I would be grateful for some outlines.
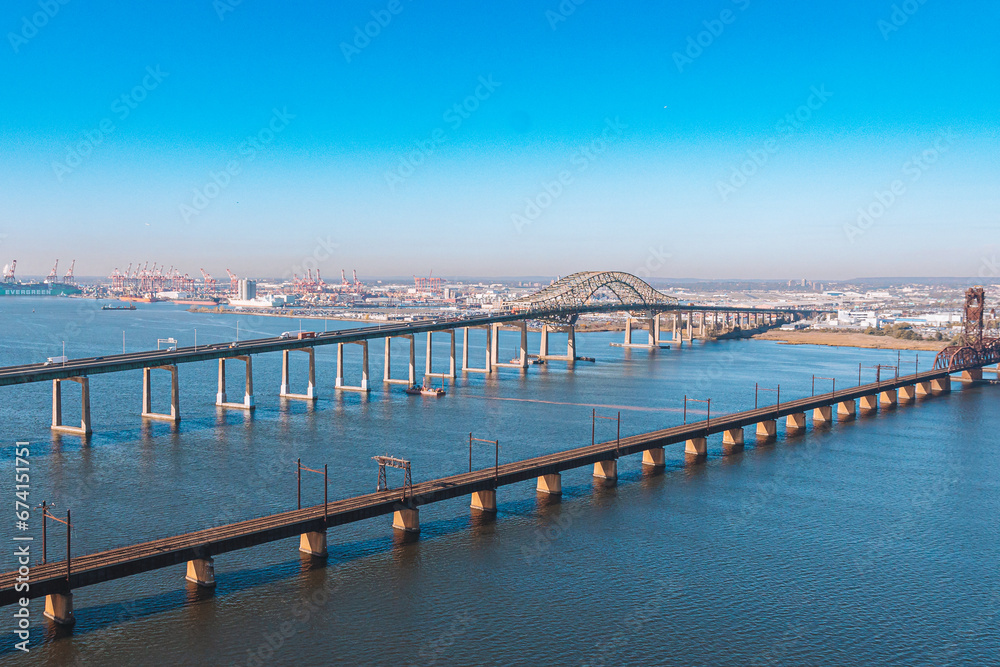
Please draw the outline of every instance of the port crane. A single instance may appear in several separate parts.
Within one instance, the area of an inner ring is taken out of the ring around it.
[[[58,259],[56,259],[55,263],[52,269],[49,274],[44,281],[46,283],[53,283],[58,281],[57,271],[58,269]]]
[[[230,281],[230,290],[232,295],[236,296],[238,292],[238,282],[239,280],[237,275],[227,268],[226,271],[229,277]]]
[[[17,261],[15,258],[10,264],[4,266],[3,275],[3,282],[7,283],[11,283],[15,282],[15,272]]]
[[[215,294],[217,281],[207,272],[202,268],[200,270],[204,281],[206,292],[210,294]]]
[[[71,260],[71,266],[64,276],[62,281],[66,284],[75,285],[76,283],[74,275],[75,259]]]
[[[124,277],[116,266],[109,278],[111,281],[111,293],[120,293],[124,292]]]
[[[126,293],[130,283],[132,263],[130,262],[124,273],[119,275],[117,282],[113,282],[113,289],[117,289],[122,294]],[[112,280],[114,281],[115,274],[112,274]],[[115,273],[117,274],[117,268]]]
[[[415,285],[418,292],[435,293],[441,290],[443,278],[433,278],[433,270],[431,270],[428,277],[426,278],[414,276]]]

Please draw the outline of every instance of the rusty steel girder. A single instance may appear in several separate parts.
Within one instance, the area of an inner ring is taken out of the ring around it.
[[[994,339],[984,339],[979,347],[965,345],[959,346],[949,346],[939,352],[935,359],[934,370],[947,370],[952,373],[970,368],[1000,363],[1000,340]]]
[[[1000,339],[984,337],[985,289],[981,286],[973,286],[966,291],[963,324],[962,345],[953,345],[945,348],[935,357],[934,368],[938,370],[958,371],[1000,362]]]

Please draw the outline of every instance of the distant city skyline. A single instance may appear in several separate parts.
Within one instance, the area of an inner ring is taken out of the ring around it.
[[[866,276],[995,276],[1000,196],[997,174],[1000,51],[995,38],[1000,9],[992,3],[851,2],[810,5],[734,0],[639,8],[593,2],[528,2],[502,7],[386,0],[282,7],[226,0],[153,6],[15,0],[0,11],[6,45],[0,48],[0,81],[10,93],[0,101],[0,265],[17,258],[19,275],[46,275],[57,257],[61,274],[75,257],[80,276],[105,275],[132,262],[165,263],[186,271],[281,277],[314,262],[331,281],[344,269],[364,275],[516,276],[610,268],[658,278],[841,280]]]

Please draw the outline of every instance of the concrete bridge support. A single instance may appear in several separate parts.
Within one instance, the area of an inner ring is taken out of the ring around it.
[[[931,380],[930,384],[931,392],[934,393],[947,393],[951,391],[951,379],[949,375],[941,378]]]
[[[59,625],[71,627],[75,622],[75,618],[73,608],[73,594],[69,592],[62,594],[50,594],[45,597],[45,603],[43,615]]]
[[[804,430],[806,427],[806,416],[804,412],[788,414],[786,420],[786,431],[791,431]]]
[[[432,350],[433,332],[427,332],[426,347],[425,370],[424,378],[445,378],[454,379],[456,376],[456,342],[455,337],[456,333],[455,329],[449,329],[450,339],[450,359],[449,371],[446,373],[437,373],[433,372],[433,354]]]
[[[62,414],[62,389],[61,384],[64,380],[59,379],[53,380],[52,415],[51,431],[86,437],[92,434],[89,385],[89,377],[74,377],[65,379],[80,384],[81,390],[81,423],[79,427],[63,425]]]
[[[491,325],[480,327],[465,327],[463,338],[462,367],[464,372],[475,372],[488,374],[493,372],[492,363],[492,348],[493,330]],[[469,361],[469,341],[470,329],[477,328],[485,329],[486,333],[486,345],[485,366],[482,368],[475,368],[470,366]]]
[[[187,562],[187,571],[185,579],[202,587],[214,587],[216,584],[214,570],[214,559],[210,557],[200,559],[195,559]]]
[[[890,389],[880,392],[879,397],[879,401],[880,405],[889,407],[890,406],[896,406],[898,399],[896,389]]]
[[[856,403],[854,399],[851,399],[843,401],[837,403],[837,413],[838,419],[853,419],[856,415]]]
[[[981,382],[983,378],[983,368],[975,368],[962,371],[959,380],[963,382]]]
[[[491,360],[493,368],[500,367],[508,367],[526,369],[528,365],[527,350],[527,322],[523,320],[517,323],[516,327],[504,327],[498,323],[493,323],[493,333],[491,351]],[[500,331],[505,329],[513,329],[520,332],[520,344],[518,360],[515,362],[499,362],[500,350]]]
[[[542,328],[539,352],[539,359],[544,360],[563,360],[571,362],[576,361],[575,346],[575,325],[570,325],[551,327],[548,323],[543,323]],[[560,332],[565,332],[567,335],[567,350],[566,355],[553,355],[549,354],[550,344],[549,336],[553,331]]]
[[[744,430],[741,426],[740,428],[729,429],[723,432],[723,445],[744,445]]]
[[[756,424],[756,435],[767,438],[771,438],[776,436],[776,420],[773,419],[769,420],[764,420]]]
[[[328,553],[327,546],[327,535],[326,531],[315,531],[300,534],[300,542],[299,551],[311,556],[321,558],[326,557]]]
[[[916,389],[915,385],[907,385],[899,387],[898,394],[898,399],[899,403],[911,403],[915,401],[916,397]]]
[[[658,447],[643,451],[642,465],[657,468],[665,467],[665,452],[663,447]]]
[[[659,347],[659,316],[655,314],[648,318],[642,318],[647,332],[647,343],[637,343],[633,342],[633,337],[634,323],[638,318],[634,318],[630,315],[626,317],[623,347],[636,348],[650,348]]]
[[[496,490],[485,490],[472,493],[470,505],[472,509],[481,511],[494,513],[497,511],[496,498]]]
[[[245,391],[242,403],[233,403],[227,402],[226,381],[226,358],[220,358],[218,361],[218,388],[216,406],[224,408],[237,409],[241,409],[251,411],[255,409],[253,389],[252,368],[252,358],[248,355],[241,355],[229,358],[245,362]]]
[[[143,369],[143,399],[141,416],[147,419],[176,422],[180,422],[178,369],[176,365],[167,365]],[[169,414],[152,412],[151,371],[157,369],[168,370],[171,374],[171,401]]]
[[[354,391],[366,393],[370,391],[369,382],[369,365],[368,344],[368,340],[362,340],[349,343],[337,343],[337,372],[335,384],[336,391]],[[362,374],[361,384],[357,386],[347,385],[344,384],[343,368],[344,367],[343,346],[346,344],[353,344],[360,345],[363,351]]]
[[[617,480],[617,460],[611,459],[612,460],[599,461],[594,464],[593,477],[611,480]]]
[[[403,508],[394,512],[393,523],[393,528],[406,533],[417,533],[420,531],[419,522],[419,509],[415,507],[413,508]]]
[[[703,437],[688,439],[685,444],[685,454],[692,455],[702,458],[707,457],[707,439]]]
[[[813,409],[813,424],[831,422],[833,421],[832,406],[823,406]]]
[[[557,473],[538,476],[536,490],[540,493],[545,493],[553,495],[561,495],[561,474]]]
[[[386,384],[404,384],[408,386],[412,386],[416,384],[415,363],[415,337],[411,334],[397,336],[386,336],[385,341],[384,364],[384,377],[383,382]],[[407,339],[409,343],[409,354],[408,377],[406,380],[400,379],[393,379],[391,376],[391,340],[394,338],[400,338]]]
[[[875,411],[878,407],[878,397],[875,393],[871,395],[861,396],[859,400],[860,402],[860,410],[865,411]]]
[[[315,356],[315,348],[310,347],[297,350],[308,354],[308,380],[307,389],[305,394],[290,393],[290,361],[289,357],[291,350],[284,350],[282,353],[282,368],[281,385],[279,395],[282,398],[315,401],[318,397],[316,391]]]
[[[672,328],[671,343],[679,348],[683,346],[683,331],[679,329],[678,322],[680,315],[677,311],[671,314]]]

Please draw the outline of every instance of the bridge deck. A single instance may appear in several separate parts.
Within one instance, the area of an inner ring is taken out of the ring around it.
[[[609,441],[500,465],[498,474],[491,468],[437,479],[413,485],[413,504],[418,505],[441,501],[578,467],[737,428],[892,389],[950,375],[946,370],[932,370],[906,376],[740,412],[642,434],[625,437],[618,443]],[[183,563],[196,558],[203,558],[324,529],[324,505],[304,508],[88,555],[72,559],[68,587],[73,589]],[[403,507],[400,488],[335,501],[328,504],[328,526],[335,526],[387,514]],[[67,590],[66,562],[32,566],[30,592],[15,592],[16,571],[0,575],[0,606],[11,604],[19,597],[36,597]]]
[[[381,325],[318,333],[315,338],[301,339],[289,339],[277,337],[178,348],[174,350],[155,350],[69,360],[65,363],[47,365],[43,363],[27,364],[0,368],[0,386],[117,372],[160,366],[228,358],[240,355],[257,354],[376,339],[406,334],[413,334],[516,321],[589,313],[614,312],[626,310],[650,310],[654,312],[707,312],[752,313],[785,315],[818,312],[804,309],[773,309],[686,305],[645,307],[641,305],[613,303],[578,307],[516,312],[470,318],[445,318],[429,321]]]

